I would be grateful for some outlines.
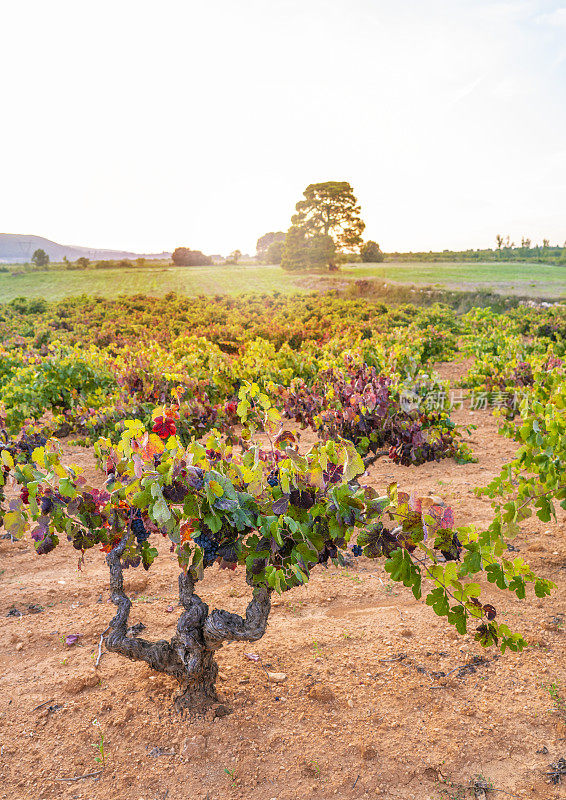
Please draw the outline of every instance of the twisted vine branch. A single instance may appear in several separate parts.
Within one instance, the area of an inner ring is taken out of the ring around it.
[[[110,572],[111,601],[117,606],[117,612],[109,624],[109,632],[106,638],[107,649],[134,660],[143,660],[154,670],[174,676],[182,686],[182,694],[175,699],[177,707],[195,709],[206,707],[217,700],[214,684],[219,670],[214,659],[214,651],[220,648],[226,641],[256,641],[264,635],[271,607],[271,590],[266,588],[256,589],[243,617],[217,608],[209,614],[209,608],[194,591],[196,579],[189,573],[181,573],[179,577],[179,600],[184,609],[178,621],[176,634],[170,641],[162,640],[151,642],[136,636],[128,636],[128,621],[132,603],[124,591],[121,559],[130,538],[130,532],[126,531],[120,541],[108,554],[106,558]]]
[[[216,649],[222,646],[223,641],[246,641],[253,642],[259,640],[265,634],[268,618],[271,608],[270,590],[266,588],[260,588],[255,590],[254,596],[248,605],[246,611],[245,619],[236,614],[216,609],[208,616],[204,625],[204,638],[209,649]]]

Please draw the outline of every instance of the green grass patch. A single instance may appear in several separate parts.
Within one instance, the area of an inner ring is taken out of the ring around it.
[[[566,295],[566,266],[551,265],[536,263],[498,262],[475,263],[463,262],[446,263],[438,262],[424,263],[388,262],[380,264],[366,264],[348,265],[342,269],[342,276],[357,279],[375,279],[405,284],[426,285],[436,285],[444,288],[470,290],[485,288],[504,294],[528,295],[534,297],[560,297]]]
[[[143,294],[151,296],[162,296],[172,291],[190,296],[201,295],[256,293],[272,292],[295,293],[302,290],[296,284],[296,276],[290,275],[277,266],[208,266],[187,268],[177,267],[149,268],[123,268],[108,270],[54,271],[14,274],[0,273],[0,302],[6,302],[18,296],[41,297],[51,301],[82,294],[97,295],[110,298],[123,294]]]
[[[424,263],[388,262],[383,264],[353,264],[344,266],[338,273],[329,274],[287,273],[278,266],[244,265],[233,266],[125,268],[106,270],[53,270],[42,272],[0,273],[0,302],[7,302],[18,296],[44,298],[50,301],[83,294],[114,298],[121,294],[143,294],[151,296],[162,296],[170,292],[188,295],[230,295],[280,292],[286,294],[333,288],[343,289],[356,280],[372,280],[419,286],[432,286],[470,291],[484,288],[501,294],[556,298],[566,295],[566,266],[514,263]]]

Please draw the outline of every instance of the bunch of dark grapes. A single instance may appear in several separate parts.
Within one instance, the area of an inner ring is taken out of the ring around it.
[[[212,565],[215,561],[218,555],[218,544],[202,534],[193,538],[193,541],[201,547],[203,551],[203,563],[205,567]]]
[[[459,561],[462,548],[462,545],[456,533],[452,533],[448,542],[445,543],[443,547],[441,544],[440,550],[446,561]]]
[[[217,554],[226,561],[230,563],[234,563],[237,562],[238,556],[237,542],[222,543],[218,548]]]
[[[149,538],[150,533],[146,529],[141,515],[141,511],[139,510],[134,511],[132,517],[131,528],[136,538],[138,544],[141,545]]]
[[[273,488],[279,485],[279,474],[278,470],[273,470],[269,475],[267,479],[267,483]]]
[[[179,481],[175,481],[170,485],[163,486],[162,491],[164,498],[169,502],[175,504],[179,504],[183,502],[188,492],[187,488]]]
[[[358,557],[363,555],[363,548],[359,545],[355,544],[352,548],[352,552],[355,557]]]
[[[322,549],[319,554],[318,561],[319,564],[327,564],[329,559],[335,559],[338,553],[338,549],[334,543],[330,541],[326,541]]]
[[[39,434],[33,434],[29,436],[25,433],[17,444],[18,449],[23,453],[30,457],[33,450],[39,447],[43,447],[47,441],[45,437]]]

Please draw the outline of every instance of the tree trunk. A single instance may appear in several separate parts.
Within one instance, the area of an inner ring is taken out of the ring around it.
[[[129,539],[129,531],[107,556],[110,573],[111,600],[119,609],[109,625],[110,631],[106,638],[106,646],[109,651],[118,653],[134,660],[142,660],[155,670],[172,676],[179,682],[182,693],[175,698],[175,709],[198,713],[203,712],[218,702],[215,686],[218,669],[213,653],[227,641],[256,641],[264,635],[271,606],[270,596],[271,590],[264,588],[254,589],[254,595],[247,608],[245,618],[222,610],[215,610],[209,613],[209,608],[194,591],[195,580],[191,574],[181,573],[179,577],[179,598],[184,610],[179,619],[175,636],[169,641],[165,640],[150,642],[135,636],[128,636],[128,621],[131,603],[123,589],[123,572],[120,560]]]
[[[187,710],[192,713],[204,712],[219,701],[216,691],[215,685],[218,672],[218,666],[211,651],[204,651],[200,665],[200,669],[198,673],[187,674],[184,678],[179,680],[181,692],[175,699],[174,704],[177,711]]]

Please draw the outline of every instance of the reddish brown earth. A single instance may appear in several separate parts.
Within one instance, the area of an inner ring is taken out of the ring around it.
[[[563,515],[557,525],[530,519],[513,544],[538,572],[559,585],[550,599],[522,601],[487,588],[503,619],[526,636],[531,645],[522,655],[481,649],[470,636],[461,637],[406,590],[390,584],[381,564],[361,557],[352,569],[320,568],[307,587],[276,598],[267,633],[256,645],[230,644],[219,652],[220,692],[233,711],[224,718],[182,719],[170,710],[176,684],[142,665],[105,652],[97,670],[94,665],[100,636],[113,614],[102,553],[88,551],[82,572],[77,569],[78,553],[65,546],[39,558],[29,542],[0,541],[1,688],[0,701],[0,798],[39,800],[58,797],[81,800],[230,800],[241,797],[262,800],[397,798],[404,800],[461,799],[475,795],[469,788],[480,774],[500,792],[488,792],[487,797],[516,797],[549,800],[566,796],[566,779],[557,787],[545,782],[548,765],[566,754],[566,706],[552,698],[550,687],[566,698],[565,632],[566,542]],[[401,469],[384,458],[371,468],[367,482],[381,488],[394,479],[404,488],[441,495],[456,509],[458,523],[489,523],[490,502],[474,497],[473,487],[487,483],[513,454],[514,444],[497,435],[497,421],[487,412],[458,411],[457,421],[478,424],[470,439],[479,463],[457,466],[452,461]],[[162,541],[160,558],[149,573],[131,570],[126,579],[134,604],[130,620],[147,624],[147,638],[171,637],[178,617],[175,561]],[[249,596],[242,575],[212,568],[199,591],[208,604],[242,612]],[[99,770],[96,747],[99,728],[104,734],[106,765],[103,775],[71,780]],[[66,447],[73,461],[94,472],[91,453]],[[44,612],[5,617],[13,606],[25,612],[29,604],[40,604]],[[266,670],[287,674],[284,683],[269,683]],[[78,645],[65,647],[64,637],[75,632],[82,635]],[[259,664],[246,659],[247,651],[261,656]]]

